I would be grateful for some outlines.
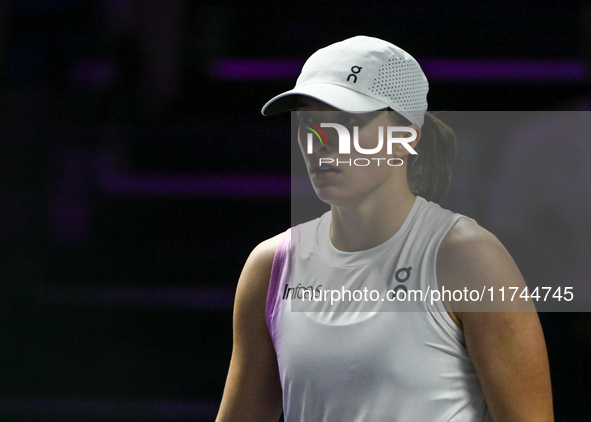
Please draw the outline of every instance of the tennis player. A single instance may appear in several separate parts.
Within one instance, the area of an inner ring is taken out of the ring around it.
[[[511,257],[496,237],[468,218],[442,208],[437,204],[448,190],[456,144],[453,131],[427,111],[428,82],[416,60],[401,48],[377,38],[357,36],[318,50],[306,62],[294,88],[271,99],[262,109],[264,116],[294,110],[300,126],[298,139],[310,178],[319,199],[331,205],[331,210],[317,219],[292,228],[258,245],[249,257],[238,282],[234,312],[234,348],[217,422],[278,421],[282,413],[286,422],[482,422],[553,422],[552,396],[546,346],[537,314],[533,308],[511,309],[502,304],[494,313],[436,293],[494,289],[500,286],[524,287],[525,283]],[[345,291],[360,292],[366,287],[391,296],[344,300]],[[429,300],[402,300],[402,291],[430,292]],[[347,151],[345,129],[353,140]],[[344,293],[334,304],[334,291]],[[308,135],[314,127],[319,136]]]

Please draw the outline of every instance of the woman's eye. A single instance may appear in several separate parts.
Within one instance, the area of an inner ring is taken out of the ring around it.
[[[357,121],[353,116],[349,115],[342,115],[340,119],[340,123],[344,125],[353,125],[358,122]]]
[[[299,122],[303,123],[304,122],[313,122],[314,120],[312,115],[310,114],[299,114],[298,116]]]

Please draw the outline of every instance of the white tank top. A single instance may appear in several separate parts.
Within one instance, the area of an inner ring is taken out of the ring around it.
[[[289,290],[296,287],[329,288],[332,280],[352,280],[348,287],[358,288],[363,280],[380,278],[389,289],[403,284],[409,289],[437,289],[435,269],[437,250],[444,236],[461,216],[417,197],[404,223],[394,236],[379,246],[360,252],[343,252],[334,248],[329,237],[331,213],[288,230],[282,239],[275,255],[267,299],[266,315],[267,323],[276,351],[283,393],[284,418],[286,422],[378,422],[387,421],[410,422],[476,422],[491,421],[479,380],[466,349],[462,332],[449,316],[441,302],[408,301],[403,304],[405,312],[296,312],[291,310],[292,296],[303,289]]]

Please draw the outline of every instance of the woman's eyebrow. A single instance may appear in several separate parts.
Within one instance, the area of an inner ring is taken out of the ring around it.
[[[308,109],[310,108],[310,104],[304,100],[298,99],[296,102],[296,109]]]

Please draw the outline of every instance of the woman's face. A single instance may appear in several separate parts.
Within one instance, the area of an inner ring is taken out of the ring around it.
[[[386,127],[391,126],[402,126],[393,121],[389,110],[383,110],[362,114],[353,114],[340,111],[320,101],[302,95],[298,100],[297,115],[300,123],[298,134],[299,143],[314,189],[321,200],[329,204],[339,206],[357,206],[367,199],[381,195],[391,195],[402,186],[407,187],[406,176],[406,165],[400,163],[406,160],[408,152],[401,144],[395,143],[389,155],[386,146]],[[349,154],[339,154],[339,137],[336,129],[327,127],[322,128],[328,141],[321,144],[317,137],[313,135],[312,150],[308,145],[308,133],[313,133],[306,127],[311,127],[311,122],[318,126],[322,123],[337,123],[347,128],[351,138]],[[379,133],[383,130],[383,146],[379,152],[369,155],[358,152],[354,145],[354,126],[358,127],[358,142],[360,149],[373,149],[378,145]],[[402,137],[403,133],[398,133],[393,136]],[[416,145],[414,140],[410,145]],[[419,130],[417,126],[410,126]]]

